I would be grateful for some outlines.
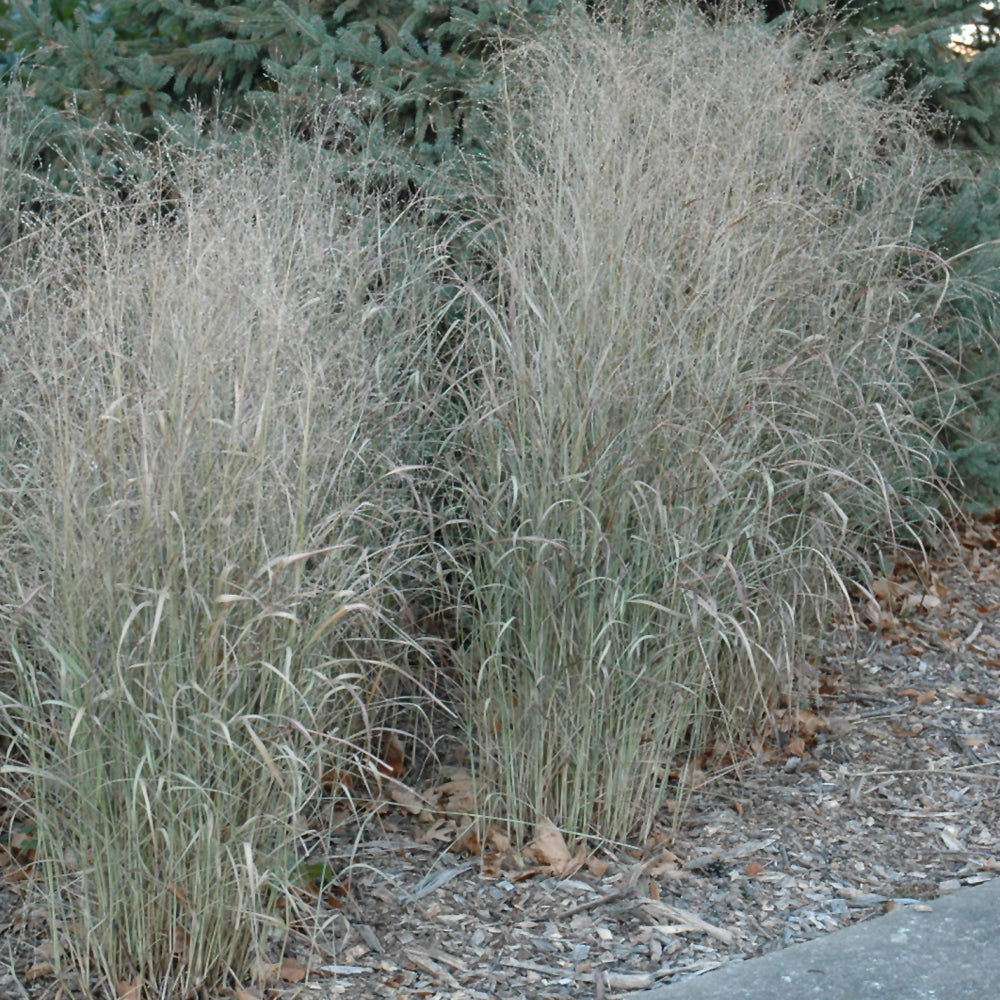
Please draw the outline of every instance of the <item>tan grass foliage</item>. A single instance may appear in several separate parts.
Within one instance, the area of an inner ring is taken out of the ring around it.
[[[354,774],[354,788],[377,776],[378,728],[387,724],[380,707],[412,657],[413,645],[393,621],[398,582],[424,557],[413,548],[409,476],[396,462],[406,435],[398,379],[420,370],[421,328],[431,326],[427,252],[331,178],[323,134],[309,147],[273,132],[268,139],[188,150],[170,142],[130,165],[140,177],[123,201],[83,176],[80,195],[50,209],[27,244],[9,250],[10,296],[3,334],[4,377],[3,568],[7,665],[13,672],[3,712],[21,762],[7,767],[7,780],[31,778],[41,869],[49,891],[60,958],[113,982],[140,980],[165,996],[215,988],[230,971],[244,976],[284,924],[283,905],[327,773]]]
[[[808,695],[806,657],[857,553],[904,524],[899,510],[915,512],[920,480],[931,477],[927,432],[914,420],[906,392],[920,347],[911,296],[919,283],[906,265],[909,227],[928,175],[929,149],[905,111],[875,102],[795,37],[779,40],[740,20],[715,30],[691,14],[673,12],[625,31],[571,19],[562,30],[506,58],[508,89],[499,117],[494,165],[496,287],[469,291],[480,313],[472,338],[479,349],[480,391],[467,425],[471,606],[468,629],[469,709],[483,756],[479,777],[498,814],[529,826],[544,816],[565,831],[623,839],[648,832],[668,788],[664,776],[676,754],[720,735],[737,743],[758,727],[775,701]]]
[[[297,870],[322,840],[323,799],[398,775],[375,758],[401,732],[427,658],[427,613],[464,694],[479,809],[523,833],[551,829],[571,859],[579,837],[632,842],[647,835],[688,749],[747,737],[783,699],[794,709],[810,687],[804,664],[829,606],[868,546],[935,514],[921,503],[930,437],[908,405],[921,328],[911,303],[922,287],[908,243],[910,221],[928,176],[928,150],[907,113],[872,100],[795,38],[776,39],[741,21],[714,28],[677,11],[629,30],[569,19],[506,59],[493,162],[481,175],[480,219],[430,224],[419,197],[403,208],[363,180],[336,181],[340,135],[317,121],[304,133],[265,127],[237,142],[208,134],[196,149],[171,136],[145,153],[109,158],[119,183],[100,183],[82,167],[78,192],[48,192],[37,216],[19,216],[10,184],[0,254],[0,702],[7,755],[2,781],[37,827],[37,866],[50,909],[56,964],[145,995],[187,997],[279,966]],[[452,223],[479,256],[454,264],[440,244]],[[0,135],[13,170],[16,135]]]

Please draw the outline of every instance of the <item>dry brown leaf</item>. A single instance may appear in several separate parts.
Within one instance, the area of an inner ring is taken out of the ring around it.
[[[796,729],[800,733],[807,739],[814,736],[817,732],[828,729],[828,723],[826,717],[814,712],[806,710],[798,710],[796,713]]]
[[[379,753],[378,769],[383,776],[399,778],[408,768],[405,761],[405,751],[402,743],[397,736],[391,735],[384,741]]]
[[[47,940],[42,942],[33,949],[33,959],[36,964],[45,961],[54,961],[56,950],[54,942],[50,940]]]
[[[24,978],[26,982],[33,982],[39,979],[54,975],[55,971],[54,965],[49,960],[36,963],[24,972]]]
[[[876,600],[866,600],[863,606],[864,617],[878,630],[884,632],[892,632],[898,630],[901,622],[889,611],[881,607]]]
[[[433,807],[432,803],[422,795],[403,783],[393,779],[389,775],[385,775],[389,798],[398,806],[413,815],[418,815]]]
[[[529,844],[527,850],[537,863],[549,866],[555,871],[567,868],[572,862],[572,857],[561,832],[548,820],[543,820],[536,829],[535,839]]]
[[[764,873],[765,869],[763,866],[756,862],[751,862],[745,866],[745,872],[750,878],[755,878]]]
[[[487,840],[488,844],[492,850],[499,854],[504,854],[511,849],[511,838],[492,825],[487,834]]]
[[[445,811],[471,814],[475,812],[475,806],[474,785],[472,775],[465,771],[458,771],[450,780],[426,793],[426,797],[435,803],[438,809]]]
[[[479,838],[475,823],[472,823],[456,835],[455,842],[456,846],[469,855],[474,856],[482,856],[482,845]]]
[[[428,829],[415,835],[414,839],[419,843],[448,842],[453,841],[458,829],[457,825],[453,819],[438,818]]]
[[[585,843],[581,843],[568,865],[561,870],[555,873],[560,878],[567,878],[578,871],[585,863],[587,855],[587,847]]]
[[[550,873],[547,868],[541,866],[509,871],[504,873],[504,877],[513,884],[518,884],[533,878],[537,875]]]
[[[174,935],[173,950],[174,954],[182,954],[188,949],[189,941],[187,930],[179,924],[174,927]]]
[[[306,969],[295,958],[286,956],[282,961],[280,967],[279,975],[281,979],[287,982],[296,983],[302,982],[306,976]]]
[[[277,981],[279,977],[281,967],[276,963],[271,962],[259,957],[252,962],[250,969],[250,976],[253,981],[260,983],[273,983]]]
[[[668,850],[664,850],[661,855],[656,861],[649,865],[646,871],[649,876],[656,878],[674,874],[681,868],[681,860],[674,854]]]
[[[179,886],[169,885],[165,887],[165,891],[172,895],[185,906],[190,906],[190,900],[184,888]]]
[[[910,594],[903,602],[901,608],[901,613],[907,613],[919,610],[931,610],[940,606],[942,602],[940,598],[932,594]]]
[[[26,881],[31,873],[30,866],[25,866],[16,863],[0,867],[0,878],[7,883]]]
[[[140,1000],[141,993],[143,982],[140,976],[136,976],[131,982],[123,981],[118,982],[116,986],[116,993],[119,1000]]]
[[[603,878],[610,866],[609,862],[592,855],[587,858],[585,863],[588,871],[598,879]]]
[[[900,603],[913,594],[913,589],[910,585],[888,578],[872,580],[869,589],[880,604],[892,610],[896,610]]]

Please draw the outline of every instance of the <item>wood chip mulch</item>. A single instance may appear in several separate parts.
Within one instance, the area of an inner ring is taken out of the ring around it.
[[[347,891],[325,895],[292,947],[293,958],[311,973],[303,983],[284,983],[272,995],[316,997],[531,1000],[564,997],[618,998],[827,933],[900,906],[933,907],[936,897],[994,877],[1000,869],[1000,526],[987,520],[961,528],[959,553],[935,562],[901,562],[833,631],[823,649],[821,695],[792,738],[728,770],[707,768],[675,834],[665,811],[662,835],[641,852],[604,852],[564,876],[499,868],[487,857],[451,852],[454,826],[396,806],[372,814],[364,829],[346,829],[328,841],[327,857],[336,871],[352,864]],[[52,981],[24,981],[33,959],[28,942],[41,919],[14,884],[0,892],[0,998],[54,996]]]

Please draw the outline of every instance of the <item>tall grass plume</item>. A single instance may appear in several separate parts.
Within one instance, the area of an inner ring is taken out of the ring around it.
[[[49,209],[8,253],[5,273],[15,276],[0,344],[5,363],[2,406],[3,587],[8,677],[2,712],[13,746],[6,771],[9,788],[22,777],[38,833],[37,866],[48,892],[60,962],[108,985],[140,986],[144,996],[185,996],[252,979],[279,956],[290,891],[324,795],[379,780],[380,729],[388,724],[383,704],[420,652],[398,626],[399,580],[420,575],[421,552],[405,457],[407,385],[426,362],[419,332],[433,326],[429,274],[435,263],[402,220],[336,183],[327,161],[336,138],[318,129],[311,144],[280,133],[191,149],[170,141],[126,163],[131,183],[117,192],[81,177],[78,195]]]
[[[914,274],[908,235],[929,171],[929,149],[909,111],[873,100],[794,36],[780,39],[740,20],[711,27],[694,15],[676,11],[627,31],[574,18],[508,59],[508,89],[497,115],[499,137],[488,186],[497,215],[491,232],[495,285],[470,287],[480,378],[463,436],[470,544],[465,660],[470,716],[481,750],[479,779],[495,813],[529,829],[544,818],[577,835],[625,840],[649,834],[663,800],[678,792],[668,777],[686,753],[720,739],[737,746],[810,693],[808,655],[847,579],[881,541],[936,515],[919,499],[934,490],[929,430],[913,417],[907,388],[922,346],[911,293],[927,279]]]

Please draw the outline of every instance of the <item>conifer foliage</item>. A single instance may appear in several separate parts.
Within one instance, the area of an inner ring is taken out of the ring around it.
[[[490,90],[482,72],[483,61],[503,38],[554,13],[557,0],[464,0],[445,4],[423,0],[299,0],[293,3],[276,0],[136,0],[102,3],[91,0],[14,0],[0,9],[0,38],[6,42],[5,80],[24,84],[33,107],[48,123],[36,133],[47,162],[52,162],[52,150],[78,143],[96,125],[111,123],[136,136],[150,136],[169,122],[176,126],[192,104],[238,114],[273,98],[279,90],[290,96],[330,99],[352,94],[361,109],[358,129],[384,129],[411,149],[416,173],[450,155],[459,143],[475,142],[478,100]]]
[[[915,225],[916,236],[949,263],[953,278],[945,304],[950,320],[934,340],[940,371],[951,390],[936,397],[933,406],[944,405],[949,413],[940,443],[949,468],[965,492],[965,504],[973,511],[989,510],[1000,504],[1000,361],[997,338],[1000,323],[1000,15],[996,4],[955,0],[769,0],[763,5],[765,18],[779,23],[791,17],[823,19],[835,15],[830,41],[858,55],[876,68],[875,77],[891,88],[918,93],[928,107],[941,113],[938,138],[951,144],[955,154],[953,171],[942,179]]]
[[[191,110],[196,106],[244,122],[251,111],[291,102],[307,122],[317,102],[340,107],[346,132],[373,163],[390,164],[394,181],[409,187],[426,181],[439,166],[482,148],[484,105],[496,90],[489,57],[510,37],[537,30],[567,6],[621,11],[627,4],[594,0],[107,0],[0,0],[0,92],[21,145],[19,160],[34,168],[19,179],[28,202],[40,179],[64,188],[73,183],[66,164],[87,157],[94,174],[117,179],[118,161],[100,135],[103,126],[145,140],[172,129],[197,142],[201,118]],[[872,78],[897,91],[918,91],[929,106],[946,114],[938,120],[942,139],[954,140],[963,153],[917,224],[918,234],[956,268],[955,322],[936,346],[954,362],[953,397],[944,403],[954,411],[941,446],[980,506],[1000,505],[1000,388],[996,388],[996,347],[990,331],[1000,325],[996,291],[1000,286],[1000,221],[994,209],[1000,198],[1000,12],[987,3],[954,0],[765,0],[753,4],[767,21],[822,19],[831,42],[854,52],[873,68]],[[699,0],[704,10],[726,9],[728,0]],[[445,176],[449,197],[457,197],[459,174]],[[16,230],[16,221],[0,220],[0,231]],[[673,5],[680,0],[648,0],[649,5]]]
[[[831,39],[877,58],[888,81],[924,91],[930,103],[952,116],[960,142],[989,153],[1000,153],[1000,50],[997,46],[1000,15],[990,4],[965,0],[866,0],[860,3],[837,0],[770,0],[764,5],[767,17],[777,20],[793,13],[806,16],[835,15],[838,26]]]

